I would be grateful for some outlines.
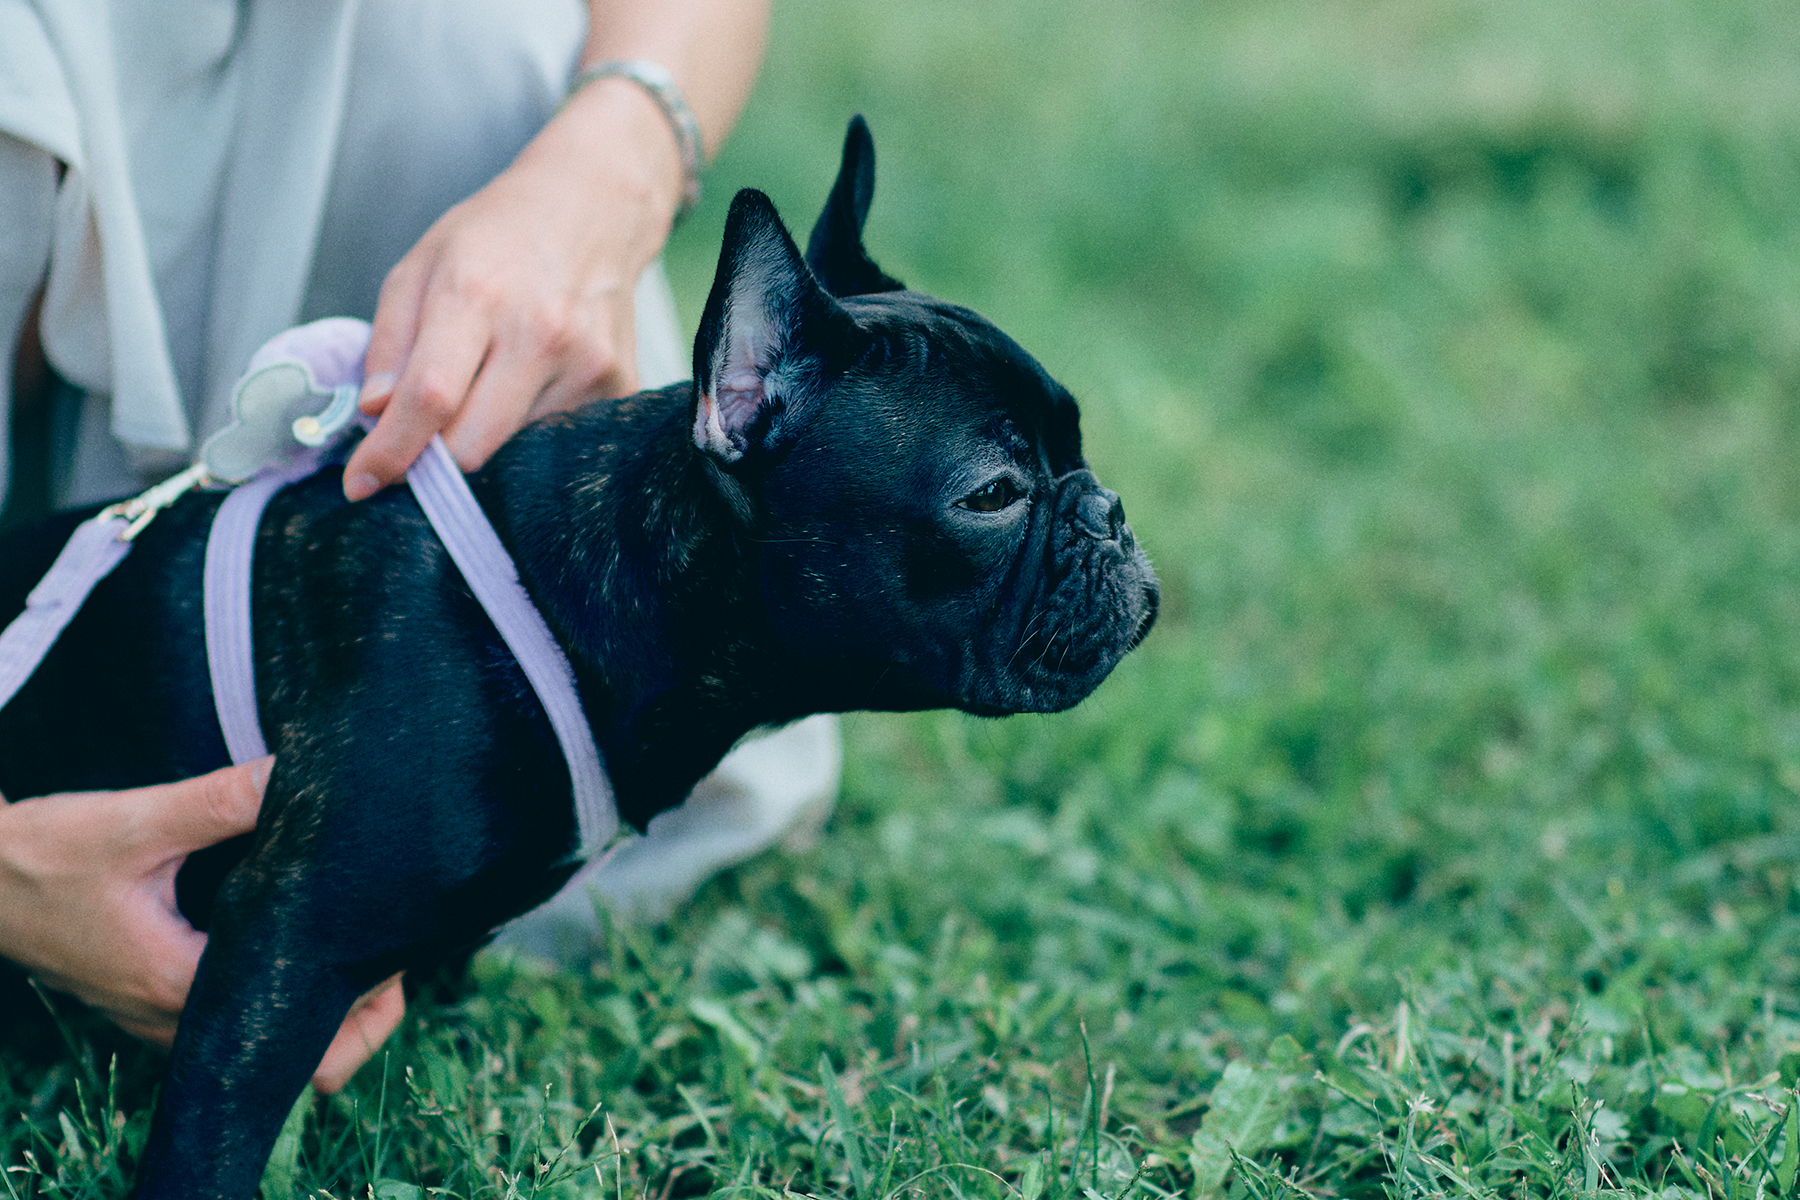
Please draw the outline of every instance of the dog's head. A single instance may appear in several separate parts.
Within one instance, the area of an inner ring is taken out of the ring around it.
[[[1158,608],[1157,580],[1125,521],[1121,502],[1086,469],[1075,401],[1030,355],[988,321],[968,310],[904,288],[874,265],[860,240],[873,189],[873,143],[860,117],[851,122],[839,175],[803,259],[767,197],[750,189],[737,194],[727,220],[723,251],[696,342],[693,438],[740,494],[761,545],[761,582],[777,635],[841,708],[956,707],[983,714],[1061,710],[1081,701],[1149,630]]]

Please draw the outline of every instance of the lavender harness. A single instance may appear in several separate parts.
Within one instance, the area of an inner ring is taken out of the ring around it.
[[[570,885],[584,881],[616,837],[619,824],[611,790],[583,711],[570,664],[520,581],[517,570],[440,437],[436,436],[406,474],[415,498],[535,691],[566,758],[580,837],[579,855],[591,861]],[[257,470],[265,455],[252,455],[248,475],[222,502],[209,533],[204,570],[204,612],[208,662],[218,720],[234,764],[268,755],[257,710],[251,619],[251,566],[257,527],[268,502],[282,488],[316,472],[326,460],[322,449],[280,453]],[[0,635],[0,708],[19,691],[96,585],[124,559],[135,537],[160,510],[193,487],[215,479],[209,460],[232,463],[231,452],[215,453],[216,438],[193,467],[130,501],[110,507],[79,525],[51,568],[29,595],[25,610]],[[305,369],[307,382],[334,375],[331,409],[341,429],[351,421],[367,325],[337,319],[290,331],[260,351],[252,367],[271,350]],[[319,436],[319,420],[309,417],[293,422],[295,438]],[[240,400],[239,424],[250,424]]]

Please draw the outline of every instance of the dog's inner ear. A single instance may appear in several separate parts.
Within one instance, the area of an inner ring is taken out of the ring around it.
[[[839,173],[824,208],[810,235],[805,259],[820,282],[834,296],[843,297],[904,289],[904,285],[882,272],[865,251],[861,235],[871,204],[875,179],[874,144],[866,123],[860,115],[853,117],[846,133]]]
[[[772,447],[797,415],[795,410],[821,367],[824,348],[855,334],[854,323],[816,282],[765,194],[746,188],[735,197],[726,224],[723,250],[695,344],[695,405],[693,436],[697,447],[727,463],[736,462],[755,446]]]

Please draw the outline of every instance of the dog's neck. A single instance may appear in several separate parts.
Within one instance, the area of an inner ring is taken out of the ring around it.
[[[807,710],[803,698],[778,690],[797,675],[772,661],[740,491],[690,440],[691,384],[607,402],[537,423],[510,441],[471,483],[551,629],[570,655],[590,723],[607,764],[622,816],[636,824],[679,802],[737,739],[757,725],[794,718]]]

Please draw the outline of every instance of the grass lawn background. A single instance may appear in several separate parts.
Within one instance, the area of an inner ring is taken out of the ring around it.
[[[299,1110],[265,1183],[266,1196],[765,1195],[1151,1196],[1663,1194],[1741,1200],[1792,1192],[1800,1153],[1800,892],[1800,24],[1790,6],[1744,0],[996,3],[783,0],[765,77],[670,259],[687,318],[698,316],[731,191],[763,187],[803,237],[829,184],[845,119],[868,115],[881,161],[868,245],[887,271],[990,315],[1082,399],[1089,460],[1123,499],[1165,586],[1159,628],[1091,700],[1069,715],[990,722],[949,714],[850,718],[844,799],[817,847],[728,873],[666,929],[614,929],[590,968],[550,974],[480,959],[468,978],[432,983],[403,1034],[344,1096]],[[18,1008],[0,1039],[0,1153],[6,1197],[122,1195],[160,1060],[65,1005],[60,1022]]]

